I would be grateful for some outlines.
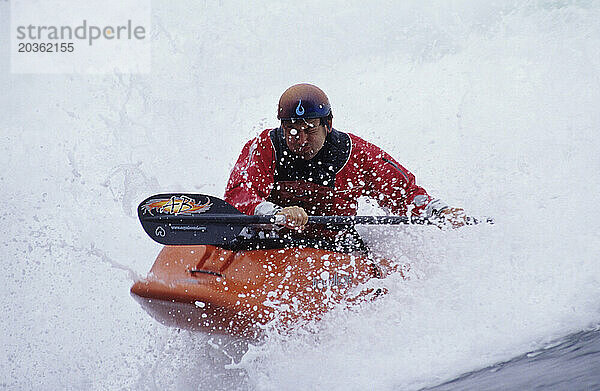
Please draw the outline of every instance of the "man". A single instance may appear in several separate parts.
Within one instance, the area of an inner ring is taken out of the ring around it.
[[[309,215],[356,215],[357,201],[360,196],[367,196],[375,200],[392,214],[443,218],[455,227],[465,224],[463,209],[450,208],[440,200],[434,199],[422,188],[416,184],[414,175],[378,147],[352,134],[339,131],[332,127],[332,110],[326,94],[316,86],[308,84],[297,84],[287,89],[280,98],[277,116],[281,123],[280,127],[266,130],[245,145],[232,171],[225,193],[225,200],[246,214],[280,214],[286,217],[286,227],[300,232],[304,229]],[[320,235],[322,231],[316,230],[313,235]],[[305,228],[303,234],[310,235]]]

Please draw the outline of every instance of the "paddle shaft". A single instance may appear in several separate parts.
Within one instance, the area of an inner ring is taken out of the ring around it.
[[[163,222],[172,222],[192,224],[228,224],[241,225],[268,224],[281,224],[285,223],[285,217],[281,215],[232,215],[225,214],[213,215],[208,214],[191,216],[183,215],[177,215],[145,217],[146,221]],[[430,220],[422,217],[392,216],[310,216],[308,219],[308,224],[330,225],[354,225],[359,224],[380,225],[384,224],[388,225],[411,224],[432,224]]]

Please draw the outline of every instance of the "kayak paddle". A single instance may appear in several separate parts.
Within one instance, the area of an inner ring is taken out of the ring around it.
[[[176,193],[166,193],[151,196],[142,202],[138,207],[138,216],[145,231],[153,240],[165,245],[203,245],[229,246],[237,242],[247,226],[285,224],[285,217],[281,215],[245,215],[226,202],[216,197],[202,194]],[[434,224],[439,223],[423,217],[391,216],[310,216],[307,224],[318,224],[334,226],[350,226],[360,224],[385,224],[389,225],[408,224]],[[479,224],[479,220],[469,217],[467,224]],[[489,217],[486,222],[493,223]]]

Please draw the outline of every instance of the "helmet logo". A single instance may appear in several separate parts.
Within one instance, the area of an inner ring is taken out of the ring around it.
[[[306,112],[301,104],[302,101],[300,99],[298,105],[296,108],[296,114],[300,116],[301,116]]]

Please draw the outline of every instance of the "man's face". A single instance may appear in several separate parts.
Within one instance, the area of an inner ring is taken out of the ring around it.
[[[320,125],[320,118],[314,119],[283,120],[282,125],[284,132],[286,143],[289,149],[295,154],[306,160],[309,160],[316,156],[323,146],[327,135],[327,130],[325,126]]]

